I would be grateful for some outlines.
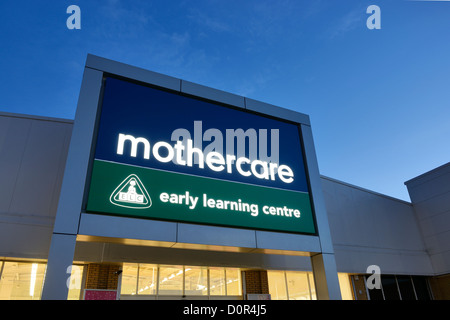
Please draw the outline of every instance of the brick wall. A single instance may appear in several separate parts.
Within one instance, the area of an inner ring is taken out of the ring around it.
[[[267,271],[263,270],[249,270],[247,271],[243,271],[245,279],[245,283],[244,283],[246,290],[246,294],[269,294],[268,280]]]
[[[89,264],[87,268],[87,272],[85,288],[88,289],[97,289],[116,290],[118,286],[118,276],[117,272],[121,269],[119,265],[97,264]]]

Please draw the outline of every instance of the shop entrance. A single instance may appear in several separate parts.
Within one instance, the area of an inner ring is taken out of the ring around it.
[[[117,299],[124,300],[243,300],[258,296],[258,299],[285,300],[315,300],[316,296],[313,276],[312,272],[302,271],[294,271],[247,269],[232,267],[208,266],[176,265],[140,263],[127,263],[111,265],[110,264],[87,264],[84,285],[85,291],[94,290],[103,290],[106,294],[110,291],[115,291]]]
[[[218,300],[222,299],[233,300],[239,300],[243,299],[242,292],[242,284],[241,269],[235,268],[173,265],[139,264],[133,263],[124,263],[121,276],[120,289],[120,299],[126,300],[130,299],[135,300],[178,300],[185,299],[208,300]]]

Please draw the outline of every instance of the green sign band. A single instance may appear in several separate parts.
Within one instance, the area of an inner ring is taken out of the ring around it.
[[[276,189],[182,174],[139,167],[98,160],[94,160],[94,164],[87,207],[87,212],[103,213],[133,217],[229,226],[267,230],[314,234],[315,232],[309,197],[307,193]]]
[[[99,160],[94,160],[90,189],[87,205],[87,212],[111,214],[123,216],[226,226],[241,227],[254,229],[300,233],[315,234],[315,230],[310,200],[308,193],[292,191],[239,183],[127,165]]]

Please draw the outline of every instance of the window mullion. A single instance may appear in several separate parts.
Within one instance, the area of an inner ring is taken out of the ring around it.
[[[227,290],[227,275],[226,268],[224,268],[224,276],[225,284],[224,282],[225,290],[225,296],[226,296],[228,295]]]
[[[183,272],[182,275],[183,273],[182,288],[182,296],[185,296],[185,266],[182,267]]]
[[[284,272],[284,276],[285,282],[286,292],[287,300],[289,300],[289,292],[288,287],[287,274],[285,270]]]
[[[140,264],[138,264],[137,268],[137,272],[136,287],[136,295],[139,295],[139,278]]]

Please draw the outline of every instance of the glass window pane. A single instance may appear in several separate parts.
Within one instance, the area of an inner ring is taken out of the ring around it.
[[[210,295],[226,295],[225,288],[225,268],[211,268],[209,269],[210,275]]]
[[[311,292],[311,299],[313,300],[317,300],[316,292],[315,287],[314,281],[314,277],[312,272],[307,272],[308,276],[309,284]]]
[[[289,300],[311,300],[308,281],[308,276],[306,272],[301,272],[287,271],[286,274],[287,284],[287,288]]]
[[[413,276],[412,278],[414,286],[414,287],[417,297],[418,300],[430,300],[430,295],[428,289],[426,277],[420,276]]]
[[[236,268],[226,268],[227,295],[230,296],[237,296],[242,295],[241,274],[240,269]]]
[[[81,288],[83,273],[84,267],[81,265],[72,265],[71,272],[68,296],[67,300],[80,300],[81,296]]]
[[[148,264],[139,264],[138,283],[138,294],[143,295],[156,295],[156,284],[157,270],[157,266]]]
[[[353,300],[353,295],[351,287],[350,278],[348,274],[342,273],[338,273],[338,277],[340,288],[342,299],[343,300]]]
[[[166,265],[168,266],[160,266],[159,277],[159,290],[158,295],[182,295],[183,287],[183,266]],[[185,269],[189,272],[188,268]]]
[[[368,289],[369,296],[369,300],[384,300],[383,293],[381,288],[379,289],[373,288],[375,289]]]
[[[134,264],[124,263],[123,265],[121,281],[121,294],[128,295],[135,295],[136,293],[137,282],[138,264]]]
[[[207,280],[207,267],[203,267],[185,266],[185,295],[208,295]]]
[[[381,276],[382,287],[383,289],[385,300],[399,300],[400,298],[397,285],[396,283],[395,276],[387,275],[383,275],[385,276]]]
[[[46,264],[36,263],[8,262],[5,262],[1,279],[0,280],[0,300],[40,300],[41,293],[46,266]]]
[[[384,300],[384,298],[381,286],[380,285],[380,289],[375,289],[377,288],[372,289],[369,289],[367,284],[369,276],[364,276],[365,282],[366,287],[369,295],[369,300]]]
[[[287,300],[287,292],[285,276],[285,272],[283,271],[268,271],[267,274],[268,275],[269,291],[272,300]]]
[[[411,277],[409,276],[397,276],[397,281],[400,291],[402,301],[403,300],[416,300],[415,294],[414,291],[412,284]]]

